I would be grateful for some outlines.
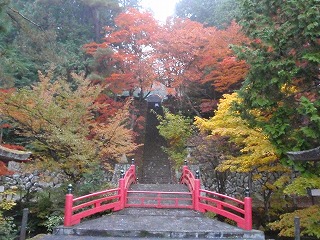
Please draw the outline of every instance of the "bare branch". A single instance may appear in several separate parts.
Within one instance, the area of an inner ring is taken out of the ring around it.
[[[41,26],[30,19],[26,17],[17,10],[14,9],[10,7],[8,7],[9,9],[20,16],[24,19],[31,23],[32,24],[36,26],[41,30],[43,31],[42,27]],[[11,17],[10,13],[7,14],[12,18],[12,15]]]

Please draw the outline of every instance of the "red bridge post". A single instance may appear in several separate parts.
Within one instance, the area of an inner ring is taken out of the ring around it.
[[[247,230],[252,230],[252,198],[250,196],[250,191],[248,187],[245,192],[244,205],[245,215],[244,213],[245,222],[244,229]]]
[[[64,217],[64,226],[68,226],[67,227],[72,225],[72,213],[73,201],[72,186],[70,183],[68,186],[68,191],[65,198],[65,202]]]
[[[119,181],[119,193],[118,191],[119,199],[119,204],[117,204],[117,205],[114,209],[114,211],[118,211],[124,209],[125,205],[126,198],[125,197],[125,185],[124,172],[125,171],[121,170],[121,173]]]
[[[200,197],[200,187],[201,189],[200,174],[198,170],[197,169],[196,174],[194,181],[194,204],[193,202],[194,206],[193,207],[195,211],[197,211],[202,212],[199,205]]]

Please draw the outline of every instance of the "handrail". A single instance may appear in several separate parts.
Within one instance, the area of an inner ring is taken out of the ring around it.
[[[81,197],[75,198],[72,193],[72,186],[68,186],[68,194],[66,194],[65,204],[64,219],[64,226],[71,226],[80,223],[81,219],[103,211],[110,210],[117,211],[121,210],[125,207],[125,203],[127,195],[127,191],[132,183],[136,183],[136,179],[135,166],[132,164],[123,177],[119,179],[119,184],[118,188],[110,189],[89,194]],[[77,202],[81,202],[80,204],[76,205]],[[104,196],[107,194],[109,196]]]
[[[243,201],[211,191],[200,189],[199,202],[199,206],[201,210],[213,212],[220,215],[232,220],[237,223],[238,227],[242,228],[246,230],[252,230],[252,199],[249,197],[245,197]]]
[[[119,193],[119,188],[114,188],[116,189],[111,189],[90,194],[76,198],[73,198],[73,194],[67,194],[66,197],[65,211],[64,226],[71,226],[80,223],[81,219],[99,212],[119,208],[120,200],[121,196]],[[99,197],[100,198],[91,199],[95,197]],[[80,202],[77,206],[76,204],[77,202]],[[82,202],[86,200],[88,202]],[[108,194],[108,196],[104,195]]]
[[[195,187],[195,182],[193,181],[195,178],[192,172],[187,166],[183,166],[181,178],[180,179],[180,183],[185,184],[188,186],[190,192],[194,191]]]
[[[128,189],[129,189],[132,183],[136,183],[137,181],[137,179],[135,171],[135,165],[131,165],[129,169],[126,172],[124,177],[125,181],[125,188]]]
[[[144,191],[135,191],[129,190],[127,198],[126,207],[140,207],[153,208],[151,207],[158,208],[176,208],[193,209],[192,200],[192,193],[188,192],[178,192]],[[133,195],[138,194],[138,197]]]
[[[234,198],[218,193],[206,190],[200,188],[200,179],[195,178],[193,174],[186,165],[183,166],[182,175],[180,179],[180,183],[187,185],[189,189],[193,194],[193,209],[197,211],[204,212],[212,212],[221,215],[234,221],[237,223],[238,227],[248,230],[252,230],[252,199],[249,197],[245,197],[243,201]]]

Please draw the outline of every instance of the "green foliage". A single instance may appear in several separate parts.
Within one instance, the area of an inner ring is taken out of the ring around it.
[[[11,240],[15,238],[16,234],[16,225],[15,225],[12,217],[4,217],[2,212],[0,209],[0,239],[3,240]]]
[[[315,237],[320,238],[320,230],[319,226],[320,218],[320,207],[319,205],[315,205],[301,210],[297,210],[291,213],[287,213],[280,216],[280,220],[272,223],[269,226],[274,230],[280,230],[279,236],[293,237],[294,235],[294,220],[295,216],[300,218],[301,233],[302,236],[311,236]]]
[[[53,1],[43,0],[39,1],[35,0],[17,0],[11,2],[6,5],[1,5],[2,14],[1,21],[4,20],[0,27],[4,25],[10,26],[5,33],[1,35],[0,42],[0,67],[0,87],[20,87],[29,85],[37,80],[37,70],[44,71],[51,66],[55,65],[55,76],[67,76],[71,79],[71,72],[76,72],[78,73],[89,70],[85,55],[82,49],[82,45],[93,40],[99,41],[103,36],[102,27],[106,25],[113,26],[113,19],[121,10],[117,0],[101,1],[84,1],[80,0],[70,1],[57,0]]]
[[[74,193],[76,196],[80,196],[84,195],[101,190],[107,189],[110,188],[110,183],[105,181],[106,172],[102,167],[97,165],[92,173],[85,173],[84,172],[83,177],[79,183],[75,185],[74,189]]]
[[[314,176],[301,176],[297,178],[292,182],[292,183],[285,187],[284,192],[286,194],[291,195],[306,196],[307,194],[307,188],[314,189],[320,189],[320,177]]]
[[[300,163],[289,160],[284,154],[288,151],[304,150],[318,147],[320,135],[319,117],[320,113],[319,94],[319,57],[320,47],[318,38],[320,30],[319,0],[306,1],[302,0],[278,1],[274,0],[240,0],[240,22],[246,35],[253,40],[250,45],[233,48],[240,59],[245,60],[250,66],[250,70],[239,93],[242,102],[236,106],[243,118],[248,120],[251,126],[259,127],[274,146],[284,165],[294,165],[296,169],[303,173],[303,177],[297,179],[283,190],[286,194],[306,195],[306,187],[318,185],[319,177],[319,167],[315,167],[311,162]],[[293,236],[293,219],[296,214],[302,218],[302,231],[304,235],[319,236],[319,206],[314,206],[310,208],[283,215],[280,221],[272,225],[273,229],[281,230],[280,235],[285,236]],[[281,182],[286,184],[290,181],[280,178],[276,185]]]
[[[268,136],[277,149],[284,163],[288,163],[288,159],[284,155],[287,151],[308,149],[318,146],[318,140],[320,136],[319,119],[320,112],[319,103],[319,57],[320,45],[317,37],[320,31],[320,17],[318,13],[319,1],[315,0],[308,1],[300,0],[283,1],[255,0],[240,0],[240,23],[243,27],[244,32],[253,40],[251,46],[233,47],[240,59],[245,60],[250,66],[250,70],[239,93],[242,101],[238,108],[244,118],[249,119],[250,123],[262,129]],[[305,170],[316,174],[318,170],[302,166]],[[263,118],[255,118],[253,113],[261,111]]]
[[[50,233],[52,233],[53,229],[58,226],[62,224],[63,223],[63,219],[65,219],[61,216],[49,216],[48,215],[47,220],[43,225],[48,229],[46,230]]]
[[[188,138],[192,135],[191,120],[179,114],[174,114],[167,112],[169,111],[165,109],[163,117],[158,115],[158,120],[159,118],[160,123],[157,127],[159,130],[160,135],[164,137],[168,143],[168,147],[165,149],[171,159],[175,162],[176,166],[181,166],[187,155],[187,142]]]
[[[1,0],[0,3],[0,33],[2,33],[6,31],[7,29],[7,25],[6,27],[7,22],[4,20],[6,19],[5,16],[5,11],[7,6],[9,2],[9,0]]]
[[[13,200],[10,200],[9,196],[12,196],[16,194],[15,191],[11,190],[7,190],[3,192],[0,192],[0,239],[3,240],[10,240],[14,239],[16,232],[16,227],[13,220],[13,217],[8,216],[7,212],[13,208],[16,204]]]
[[[301,97],[300,100],[300,105],[298,109],[298,113],[303,116],[306,119],[307,123],[302,126],[299,132],[306,140],[307,141],[311,143],[315,143],[312,145],[317,145],[320,134],[320,99],[315,100],[311,101],[311,100],[305,97]]]
[[[194,21],[200,22],[206,25],[213,26],[220,28],[226,28],[231,22],[233,20],[237,17],[238,13],[238,4],[236,0],[217,0],[213,1],[209,0],[182,0],[177,3],[176,8],[176,12],[177,16],[190,19]]]

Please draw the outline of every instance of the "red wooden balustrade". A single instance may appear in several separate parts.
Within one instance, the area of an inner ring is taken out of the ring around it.
[[[72,189],[68,189],[69,193],[66,194],[64,215],[64,226],[71,226],[80,223],[81,219],[99,212],[110,210],[117,211],[121,210],[125,207],[126,197],[126,193],[131,184],[136,182],[135,165],[131,165],[125,175],[120,178],[119,183],[119,188],[111,189],[90,194],[76,198],[74,198],[71,192]]]
[[[132,164],[126,173],[122,175],[119,181],[119,187],[114,189],[107,190],[86,195],[78,198],[74,198],[70,188],[66,198],[65,211],[64,226],[71,226],[80,222],[82,218],[92,215],[96,213],[108,210],[118,211],[128,207],[173,208],[178,208],[191,209],[202,212],[213,212],[235,221],[240,228],[247,230],[252,230],[252,199],[246,196],[243,201],[214,192],[201,189],[199,176],[194,176],[187,166],[183,166],[180,183],[188,186],[190,192],[167,192],[145,191],[129,191],[130,185],[136,182],[135,166]]]
[[[125,206],[128,207],[154,208],[174,208],[193,209],[192,201],[191,200],[193,195],[189,192],[168,192],[146,191],[128,191],[129,195],[131,195],[127,197],[127,202]]]
[[[221,194],[214,192],[206,190],[200,188],[200,179],[194,177],[193,173],[189,170],[188,166],[184,166],[182,175],[180,179],[180,182],[187,185],[189,189],[193,194],[193,202],[194,210],[202,212],[212,212],[223,216],[236,222],[237,226],[245,230],[252,230],[252,199],[249,197],[245,197],[243,201]]]

